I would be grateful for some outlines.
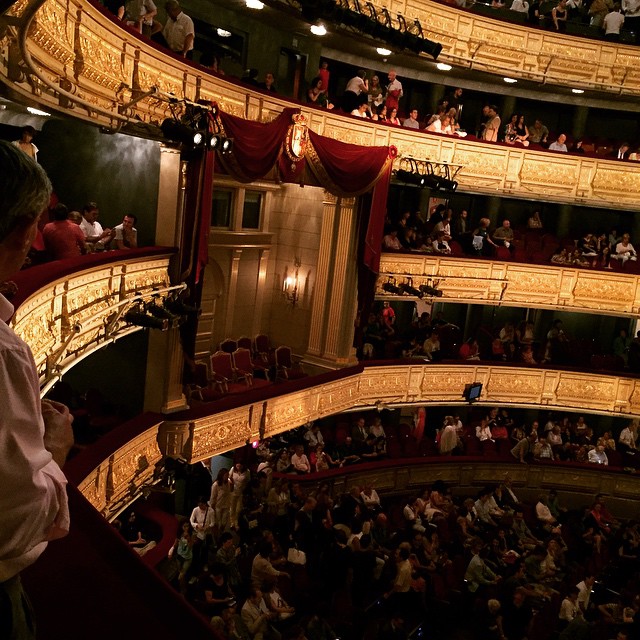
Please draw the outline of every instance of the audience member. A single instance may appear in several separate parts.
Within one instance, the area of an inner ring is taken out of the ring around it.
[[[36,134],[35,128],[29,125],[27,125],[22,129],[21,138],[11,143],[25,153],[30,158],[37,162],[38,149],[32,141]]]
[[[163,42],[169,49],[183,57],[190,57],[194,46],[195,31],[192,19],[183,12],[177,0],[167,0],[165,7],[168,17],[168,19],[162,32]]]
[[[555,142],[551,143],[549,146],[549,150],[554,151],[567,152],[568,150],[566,144],[566,134],[560,134]]]
[[[402,85],[397,78],[396,70],[391,70],[388,74],[388,80],[389,82],[386,88],[385,97],[385,102],[387,109],[393,118],[393,109],[398,110],[399,102],[403,95],[403,90]]]
[[[114,227],[113,232],[113,236],[116,249],[125,250],[137,248],[137,229],[133,226],[136,224],[137,220],[136,216],[128,214],[124,216],[122,223]]]
[[[110,228],[103,229],[101,225],[97,220],[99,213],[98,205],[94,202],[89,202],[83,206],[82,213],[82,219],[80,226],[85,238],[85,244],[90,247],[95,251],[102,251],[112,238],[112,232]]]
[[[66,206],[60,203],[54,208],[53,215],[53,221],[46,224],[42,231],[45,247],[50,259],[54,260],[58,260],[70,258],[82,255],[86,252],[84,240],[84,235],[79,226],[68,220],[68,210]]]

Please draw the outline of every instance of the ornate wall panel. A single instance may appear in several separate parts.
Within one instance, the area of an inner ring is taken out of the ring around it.
[[[557,266],[538,265],[478,259],[385,253],[382,257],[376,291],[377,298],[389,300],[399,300],[399,296],[389,295],[381,286],[391,278],[401,283],[411,276],[414,288],[424,284],[435,284],[443,293],[442,301],[488,304],[557,309],[614,315],[637,315],[640,311],[640,278],[636,275]],[[407,299],[416,299],[409,296],[401,296]]]
[[[246,89],[161,52],[120,28],[87,0],[45,0],[27,37],[27,49],[34,61],[39,78],[29,77],[16,46],[17,28],[11,27],[0,41],[0,78],[14,92],[42,104],[44,108],[56,109],[97,124],[115,128],[128,124],[151,123],[157,125],[169,115],[168,98],[215,99],[222,109],[238,116],[265,122],[273,120],[291,102]],[[480,193],[635,210],[640,189],[640,163],[621,163],[611,160],[540,152],[449,137],[412,132],[405,129],[367,123],[331,112],[302,107],[314,132],[359,145],[395,145],[399,151],[396,166],[403,155],[463,165],[457,177],[461,189]],[[404,15],[417,18],[429,29],[427,36],[444,44],[441,59],[520,77],[531,77],[562,84],[591,85],[618,93],[640,94],[640,52],[637,48],[576,38],[501,22],[426,0],[394,3],[405,8]],[[28,5],[23,1],[13,5],[12,14],[20,16]]]
[[[28,343],[33,353],[42,386],[53,379],[61,372],[69,368],[77,358],[105,345],[111,340],[141,329],[125,322],[118,314],[127,301],[138,295],[150,295],[153,289],[166,287],[170,285],[168,273],[169,255],[145,259],[126,259],[80,271],[53,282],[31,295],[17,310],[12,322],[15,332]]]

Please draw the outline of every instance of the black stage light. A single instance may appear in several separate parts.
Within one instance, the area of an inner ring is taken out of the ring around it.
[[[421,39],[421,50],[431,56],[436,61],[441,52],[443,47],[442,44],[431,41],[425,38]]]
[[[166,319],[161,319],[139,311],[129,311],[124,314],[125,321],[136,326],[142,326],[140,327],[159,329],[165,332],[169,327],[169,321]]]
[[[155,304],[151,304],[146,307],[146,312],[155,318],[162,320],[166,320],[171,328],[175,328],[184,323],[185,319],[183,316],[173,314],[173,313],[161,306]]]
[[[178,142],[189,145],[196,145],[201,143],[203,139],[203,135],[202,132],[196,130],[171,118],[167,118],[162,123],[160,128],[163,134],[166,139],[174,142]]]
[[[408,183],[412,183],[414,174],[412,171],[408,171],[403,169],[396,170],[396,179],[400,181]]]
[[[434,174],[428,174],[423,178],[425,178],[424,185],[432,190],[436,190],[440,189],[441,181],[442,183],[443,178]]]
[[[382,288],[385,292],[394,294],[399,295],[401,295],[402,291],[401,290],[395,283],[396,282],[387,281],[389,282],[383,283]]]
[[[458,182],[457,181],[444,178],[441,178],[440,181],[439,189],[443,191],[455,192],[458,186]]]
[[[443,293],[442,291],[429,285],[423,284],[418,289],[424,294],[433,297],[442,297]]]
[[[416,288],[411,284],[407,282],[400,285],[400,290],[404,293],[409,295],[416,296],[422,299],[423,295],[423,292]]]
[[[164,302],[164,307],[174,314],[181,316],[193,315],[199,317],[201,314],[201,309],[194,306],[188,305],[180,300],[171,298],[167,298]]]
[[[223,154],[229,153],[232,151],[234,142],[233,139],[228,138],[224,138],[222,142],[222,145],[221,150]]]

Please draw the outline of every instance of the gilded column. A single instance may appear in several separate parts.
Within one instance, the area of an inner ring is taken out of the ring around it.
[[[178,329],[172,329],[166,332],[154,330],[149,331],[144,407],[146,411],[160,411],[166,413],[182,410],[188,407],[183,391],[182,378],[184,357]],[[179,151],[165,147],[161,147],[157,216],[155,240],[157,245],[180,247],[182,233],[186,163],[181,163]]]
[[[320,357],[323,351],[323,344],[326,325],[326,312],[328,291],[332,276],[332,265],[334,232],[339,204],[339,200],[325,191],[322,225],[316,277],[312,305],[308,349],[308,354],[313,357]]]
[[[308,352],[305,361],[321,368],[334,368],[356,363],[355,351],[352,346],[354,330],[354,319],[357,307],[356,226],[355,199],[334,198],[327,193],[321,235],[320,251],[312,311]]]

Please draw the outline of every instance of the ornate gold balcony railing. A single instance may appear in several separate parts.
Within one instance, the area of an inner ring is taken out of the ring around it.
[[[398,300],[398,296],[386,293],[381,286],[392,277],[399,284],[405,282],[409,276],[414,287],[435,282],[444,295],[438,300],[475,304],[501,305],[624,316],[629,315],[637,316],[640,312],[640,279],[638,275],[580,268],[465,258],[448,257],[415,254],[385,253],[382,257],[375,295],[381,299]]]
[[[170,114],[166,94],[179,98],[216,100],[224,111],[256,121],[270,121],[292,102],[257,92],[207,73],[202,69],[160,51],[113,22],[111,18],[87,0],[18,0],[11,10],[14,23],[0,42],[0,78],[16,96],[47,108],[114,129],[129,125],[139,128],[143,123],[159,123]],[[461,189],[486,194],[621,209],[636,210],[640,183],[640,163],[535,151],[416,132],[373,123],[303,106],[311,128],[321,134],[359,145],[396,145],[400,157],[407,156],[463,165],[457,177]],[[398,3],[391,8],[409,15],[429,9],[427,23],[447,34],[448,50],[458,52],[474,40],[471,63],[499,48],[519,44],[511,56],[526,73],[535,62],[548,70],[564,64],[557,73],[567,81],[585,78],[578,69],[597,60],[597,77],[624,77],[614,89],[640,93],[640,52],[637,48],[577,39],[498,22],[423,0],[413,5]],[[24,25],[36,6],[34,2],[42,4],[29,30]],[[506,61],[500,63],[503,71],[518,76]],[[602,71],[606,62],[611,70]]]
[[[141,249],[135,258],[121,258],[107,263],[84,268],[80,265],[71,275],[62,274],[34,292],[18,307],[12,322],[14,330],[31,347],[44,391],[76,362],[117,339],[141,329],[126,322],[122,314],[133,299],[148,296],[157,291],[170,286],[168,271],[170,256],[168,250],[164,255],[146,256]],[[23,272],[21,280],[26,283],[31,272]]]
[[[556,409],[634,417],[640,417],[640,379],[575,371],[520,367],[491,364],[420,364],[354,367],[353,373],[328,382],[313,384],[307,388],[254,402],[248,395],[246,403],[235,408],[195,418],[185,415],[181,420],[165,421],[159,420],[104,460],[97,461],[92,471],[78,481],[80,490],[95,507],[109,517],[152,480],[154,466],[162,459],[161,447],[193,463],[242,446],[248,442],[287,431],[307,422],[350,410],[380,407],[463,404],[462,394],[465,384],[480,381],[484,386],[480,402],[504,406]]]
[[[428,0],[372,0],[372,4],[379,10],[386,7],[392,16],[402,15],[408,20],[418,19],[425,31],[425,37],[443,44],[443,50],[438,59],[460,66],[523,79],[529,79],[548,84],[585,89],[591,88],[620,94],[635,95],[640,94],[640,50],[635,46],[615,44],[606,41],[575,37],[494,19]]]

